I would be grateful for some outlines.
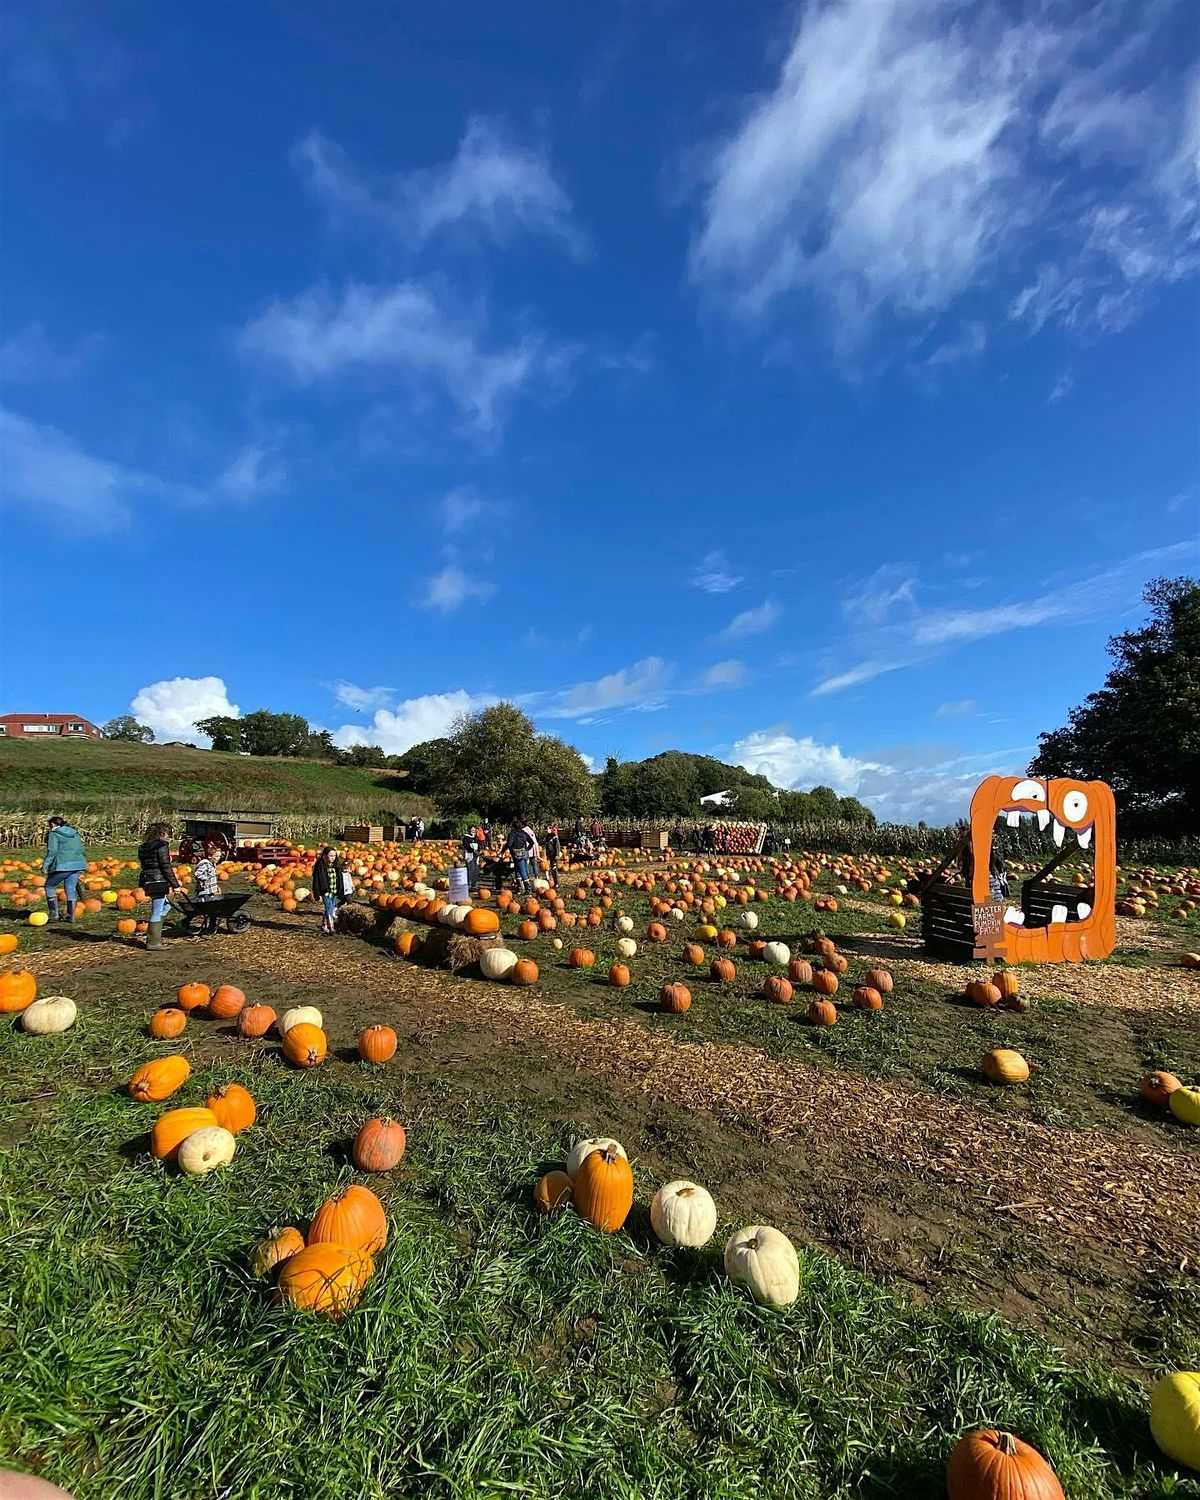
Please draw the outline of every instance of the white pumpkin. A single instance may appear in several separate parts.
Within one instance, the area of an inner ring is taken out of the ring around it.
[[[438,911],[436,920],[443,925],[453,928],[458,928],[462,926],[468,914],[472,909],[470,905],[462,904],[449,904]]]
[[[532,881],[535,892],[544,893],[549,890],[550,886],[549,880],[545,878],[539,877]]]
[[[293,890],[293,898],[299,903],[306,901],[310,895],[310,891],[308,888],[300,887]]]
[[[485,948],[480,956],[479,962],[481,971],[485,977],[491,980],[504,981],[518,961],[518,955],[510,950],[499,946]]]
[[[631,958],[637,953],[637,942],[631,938],[623,937],[617,940],[616,946],[618,954],[624,958]]]
[[[665,1245],[693,1248],[704,1246],[716,1232],[717,1212],[713,1199],[706,1189],[690,1181],[678,1180],[660,1187],[653,1197],[650,1207],[651,1224],[658,1239]]]
[[[563,947],[563,943],[561,939],[555,938],[551,940],[553,948],[557,951],[561,951]]]
[[[74,1024],[77,1016],[77,1006],[71,998],[64,996],[47,996],[36,1000],[21,1013],[21,1025],[26,1031],[36,1035],[46,1035],[64,1032]]]
[[[278,1028],[281,1035],[285,1035],[293,1026],[303,1023],[309,1023],[323,1030],[323,1021],[321,1013],[315,1006],[299,1006],[288,1010],[284,1014]]]
[[[201,1128],[187,1136],[179,1147],[178,1162],[181,1170],[189,1175],[203,1175],[229,1164],[235,1155],[236,1143],[234,1135],[228,1130],[219,1126]]]
[[[746,1288],[758,1304],[779,1309],[788,1306],[796,1300],[799,1290],[799,1264],[795,1248],[783,1233],[769,1226],[754,1225],[739,1229],[727,1242],[724,1253],[724,1265],[726,1273],[734,1284]]]
[[[677,922],[681,922],[685,920],[686,913],[681,907],[671,907],[671,917]]]
[[[626,1152],[622,1145],[613,1138],[588,1138],[577,1141],[572,1147],[567,1160],[566,1167],[567,1176],[574,1180],[585,1157],[596,1150],[613,1150],[619,1157],[626,1158]]]
[[[628,934],[633,931],[634,924],[632,918],[625,916],[621,916],[617,918],[615,925],[618,931],[623,934]]]
[[[840,883],[836,888],[839,894],[844,895],[848,895],[848,887]]]
[[[752,931],[758,928],[759,922],[758,914],[752,910],[747,909],[742,911],[740,918],[740,922],[743,927]]]
[[[785,944],[776,941],[766,943],[764,951],[764,957],[768,962],[782,966],[786,966],[792,957],[789,947]]]

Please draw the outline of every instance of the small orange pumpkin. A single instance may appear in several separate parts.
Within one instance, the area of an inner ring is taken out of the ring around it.
[[[582,968],[594,966],[595,961],[594,951],[582,948],[576,948],[571,950],[569,957],[570,966],[574,968]]]
[[[375,1024],[365,1029],[360,1035],[358,1042],[358,1051],[360,1059],[373,1063],[384,1063],[395,1055],[398,1043],[397,1035],[392,1028],[381,1024]]]
[[[872,986],[865,985],[854,988],[852,998],[853,1004],[856,1008],[866,1010],[877,1010],[883,1008],[884,1001],[879,991]]]
[[[181,1034],[187,1023],[187,1015],[183,1010],[173,1007],[162,1007],[153,1014],[148,1024],[149,1034],[157,1039],[171,1039]]]
[[[608,984],[613,987],[626,987],[630,984],[631,976],[629,968],[623,964],[613,963],[608,972]]]
[[[692,1003],[692,996],[687,987],[680,983],[665,982],[661,987],[659,994],[660,1009],[669,1013],[682,1013],[687,1011]]]
[[[187,1137],[198,1130],[219,1125],[213,1110],[206,1107],[185,1107],[166,1112],[155,1123],[150,1132],[150,1146],[152,1154],[159,1159],[172,1161],[176,1158],[180,1146]]]
[[[519,986],[527,986],[536,983],[539,977],[538,965],[532,959],[520,958],[509,972],[509,983]]]
[[[235,1135],[253,1124],[257,1116],[257,1109],[255,1101],[247,1089],[239,1083],[229,1083],[221,1086],[207,1097],[206,1103],[217,1118],[218,1124]]]
[[[713,980],[724,983],[731,982],[736,976],[736,967],[731,960],[724,958],[719,958],[710,965],[710,975]]]
[[[37,986],[35,976],[28,970],[11,970],[0,973],[0,1013],[13,1013],[25,1010],[36,998]]]
[[[814,1024],[824,1026],[833,1026],[837,1020],[837,1010],[832,1002],[815,996],[809,1006],[808,1013],[809,1020]]]
[[[180,1007],[187,1011],[198,1009],[208,1004],[211,997],[211,992],[208,985],[200,982],[189,982],[181,986],[177,993],[177,1000]]]
[[[534,1201],[540,1212],[551,1213],[573,1202],[574,1184],[566,1172],[561,1170],[552,1170],[540,1178],[534,1189]]]
[[[876,990],[882,995],[890,994],[893,989],[893,978],[889,971],[879,968],[873,968],[866,973],[865,984]]]
[[[1183,1084],[1178,1077],[1166,1071],[1159,1070],[1144,1076],[1140,1084],[1140,1092],[1143,1098],[1161,1108],[1169,1108],[1170,1095]]]
[[[376,1117],[366,1122],[357,1133],[352,1150],[352,1156],[356,1167],[363,1171],[380,1172],[390,1171],[398,1164],[406,1148],[406,1133],[403,1126],[391,1118]]]
[[[839,981],[837,975],[828,969],[822,969],[814,972],[812,980],[812,988],[820,996],[830,996],[836,993],[839,987]]]
[[[774,1003],[786,1004],[793,999],[793,986],[789,980],[779,975],[770,975],[764,980],[761,993],[764,999]]]
[[[275,1010],[270,1005],[256,1004],[244,1008],[238,1015],[238,1032],[243,1038],[254,1039],[264,1036],[277,1019]]]
[[[128,1093],[139,1102],[157,1102],[167,1098],[181,1087],[190,1075],[191,1069],[187,1059],[179,1054],[152,1060],[140,1066],[133,1075],[128,1086]]]

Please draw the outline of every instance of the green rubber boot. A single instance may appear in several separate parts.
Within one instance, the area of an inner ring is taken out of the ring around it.
[[[162,950],[166,945],[163,940],[163,920],[149,922],[146,945],[147,951]]]

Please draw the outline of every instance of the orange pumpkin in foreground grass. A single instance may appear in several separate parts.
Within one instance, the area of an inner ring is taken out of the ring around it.
[[[667,982],[661,986],[659,996],[661,1009],[665,1012],[679,1014],[687,1011],[692,1003],[692,995],[684,984]]]
[[[531,959],[521,958],[509,971],[509,982],[514,985],[521,986],[527,986],[536,983],[539,977],[538,965]]]
[[[593,950],[581,948],[576,948],[571,950],[569,957],[570,966],[574,968],[592,967],[595,962],[595,955]]]
[[[736,976],[736,967],[730,959],[721,958],[714,961],[710,966],[710,975],[713,980],[723,983],[731,982]]]
[[[866,1010],[877,1010],[883,1008],[884,1003],[882,995],[875,987],[868,985],[855,987],[852,996],[853,1004],[856,1008]]]
[[[35,976],[28,970],[11,970],[0,973],[0,1013],[13,1013],[25,1010],[36,998],[37,986]]]
[[[561,1170],[552,1170],[540,1178],[534,1189],[534,1200],[537,1207],[542,1213],[551,1213],[568,1205],[573,1201],[574,1185],[567,1173]]]
[[[327,1054],[327,1039],[322,1029],[307,1022],[302,1022],[289,1028],[283,1039],[282,1048],[285,1058],[296,1067],[308,1068],[320,1064]]]
[[[608,972],[608,982],[611,987],[626,987],[630,984],[631,976],[629,968],[622,964],[613,963]]]
[[[128,1086],[128,1093],[139,1102],[159,1102],[173,1094],[190,1076],[190,1065],[187,1059],[179,1055],[172,1055],[152,1060],[140,1066],[134,1073]]]
[[[305,1248],[305,1241],[297,1228],[290,1226],[271,1229],[265,1239],[257,1245],[251,1257],[250,1267],[253,1274],[259,1277],[269,1276],[280,1267],[282,1263]]]
[[[387,1241],[387,1222],[382,1203],[372,1191],[358,1184],[349,1184],[330,1197],[318,1210],[311,1224],[308,1236],[308,1245],[324,1243],[350,1247],[372,1255],[383,1249]]]
[[[808,1013],[809,1021],[816,1025],[831,1026],[837,1023],[837,1010],[831,1001],[817,997],[813,999],[809,1006]]]
[[[389,1118],[376,1117],[366,1122],[360,1129],[353,1144],[352,1155],[356,1167],[363,1171],[384,1172],[392,1170],[400,1161],[406,1148],[406,1133],[403,1126]]]
[[[1143,1098],[1161,1108],[1168,1108],[1171,1094],[1181,1086],[1181,1080],[1173,1074],[1160,1070],[1144,1076],[1140,1084],[1140,1092]]]
[[[278,1300],[298,1309],[339,1317],[354,1308],[375,1269],[371,1255],[355,1248],[339,1244],[323,1242],[309,1245],[286,1259],[279,1270]]]
[[[217,1127],[219,1123],[213,1111],[207,1108],[194,1107],[176,1109],[165,1113],[156,1121],[150,1132],[150,1146],[152,1154],[159,1159],[173,1161],[177,1157],[180,1144],[196,1131],[211,1127]]]
[[[176,1007],[162,1007],[152,1015],[148,1024],[149,1034],[157,1039],[171,1039],[177,1036],[185,1029],[187,1022],[187,1013]]]
[[[0,936],[0,955],[4,955],[16,951],[19,945],[19,939],[16,934],[8,933],[2,933]]]
[[[889,971],[879,968],[875,968],[868,971],[865,977],[865,984],[885,996],[893,991],[893,978]]]
[[[778,975],[770,975],[763,982],[761,993],[763,998],[773,1003],[785,1004],[790,1002],[793,997],[793,987],[790,981]]]
[[[256,1103],[249,1091],[241,1084],[230,1083],[221,1086],[207,1097],[206,1103],[217,1118],[219,1125],[236,1135],[253,1124],[257,1116]]]
[[[1065,1495],[1054,1471],[1038,1451],[1010,1433],[985,1428],[966,1433],[956,1445],[947,1470],[948,1500],[1065,1500]]]
[[[837,975],[828,969],[822,969],[814,972],[812,980],[812,988],[820,996],[830,996],[836,993],[839,987],[839,981]]]
[[[614,1232],[622,1227],[631,1209],[633,1200],[633,1180],[632,1169],[627,1159],[611,1147],[587,1153],[574,1180],[574,1203],[579,1215],[604,1232]]]

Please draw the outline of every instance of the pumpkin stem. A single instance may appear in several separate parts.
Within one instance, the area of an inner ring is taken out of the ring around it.
[[[677,1196],[681,1198],[693,1195],[695,1189],[689,1185],[680,1189]]]
[[[1014,1456],[1017,1451],[1017,1442],[1013,1434],[1002,1430],[997,1432],[997,1446],[1002,1454],[1009,1457]]]

